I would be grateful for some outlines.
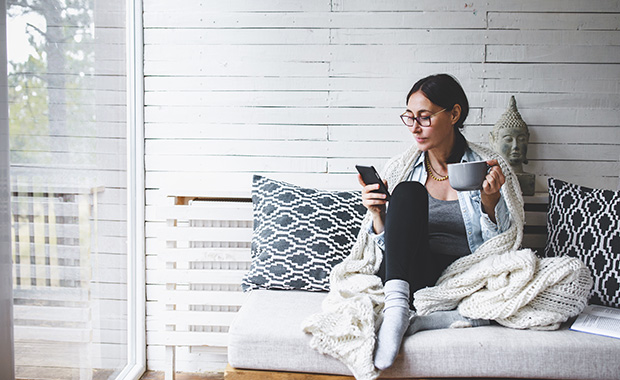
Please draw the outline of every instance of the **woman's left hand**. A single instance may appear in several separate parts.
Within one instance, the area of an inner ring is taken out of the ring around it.
[[[486,162],[491,168],[487,174],[481,190],[481,198],[483,209],[494,223],[495,221],[495,207],[499,201],[500,197],[500,190],[505,182],[505,177],[497,160],[487,160]]]
[[[491,168],[487,174],[485,179],[483,183],[482,193],[491,196],[496,194],[499,195],[500,189],[505,182],[505,177],[497,160],[486,160],[487,165],[491,166]]]

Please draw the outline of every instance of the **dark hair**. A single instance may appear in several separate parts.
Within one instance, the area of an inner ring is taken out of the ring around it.
[[[461,108],[461,112],[459,120],[454,124],[455,132],[455,142],[451,153],[447,163],[459,162],[465,150],[467,143],[464,137],[460,131],[464,126],[464,122],[468,115],[469,111],[469,103],[466,95],[463,89],[456,79],[448,74],[437,74],[423,78],[416,82],[407,95],[406,102],[408,103],[410,97],[415,93],[420,91],[433,103],[448,110],[452,110],[457,103]]]

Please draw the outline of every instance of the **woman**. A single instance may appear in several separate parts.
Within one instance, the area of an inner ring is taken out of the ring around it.
[[[472,253],[486,240],[507,230],[510,225],[510,217],[500,191],[506,179],[496,159],[489,159],[472,151],[460,131],[469,111],[469,104],[463,89],[452,76],[441,74],[420,79],[407,94],[407,110],[401,117],[413,136],[421,153],[413,163],[405,180],[395,187],[388,208],[385,195],[377,192],[378,184],[366,185],[358,175],[358,180],[363,187],[361,199],[373,217],[368,232],[385,254],[378,274],[384,282],[385,302],[382,324],[378,333],[374,364],[380,371],[391,366],[397,354],[403,337],[409,327],[409,333],[422,329],[449,327],[453,323],[461,320],[475,325],[483,322],[466,320],[455,311],[414,318],[410,328],[410,312],[411,294],[419,289],[434,285],[443,271],[458,258]],[[451,163],[484,160],[491,166],[480,191],[458,192],[450,187],[446,166]]]
[[[586,305],[592,281],[588,268],[579,260],[570,256],[539,259],[531,249],[521,249],[524,221],[523,199],[516,175],[500,155],[487,148],[466,141],[460,132],[468,112],[467,98],[458,82],[448,75],[441,74],[425,78],[416,83],[407,97],[407,111],[401,116],[417,142],[408,150],[388,161],[382,175],[389,187],[393,187],[389,204],[382,196],[372,192],[377,186],[363,186],[362,199],[368,210],[356,241],[347,257],[332,269],[330,276],[330,290],[322,303],[322,311],[308,317],[302,324],[303,331],[312,335],[309,345],[318,351],[338,359],[348,367],[357,379],[376,379],[381,370],[391,366],[399,350],[403,335],[426,329],[474,326],[493,321],[510,328],[556,329],[569,318],[580,313]],[[457,192],[450,187],[446,169],[449,162],[485,160],[491,167],[480,191]],[[409,308],[412,300],[417,314],[410,320]]]

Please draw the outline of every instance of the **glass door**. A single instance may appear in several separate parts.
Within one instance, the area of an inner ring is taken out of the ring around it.
[[[135,315],[128,290],[133,280],[128,270],[133,252],[129,243],[129,210],[136,205],[128,205],[128,127],[127,7],[126,0],[7,0],[8,72],[11,218],[15,370],[17,379],[116,379],[135,358],[131,335]]]

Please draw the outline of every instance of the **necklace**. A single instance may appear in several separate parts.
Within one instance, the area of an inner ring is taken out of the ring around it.
[[[439,174],[432,168],[428,155],[426,155],[425,160],[427,173],[431,176],[431,178],[437,181],[442,181],[447,180],[449,176],[447,175],[438,177],[433,173]]]

